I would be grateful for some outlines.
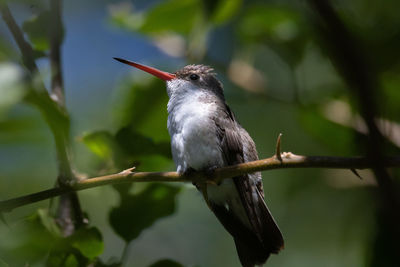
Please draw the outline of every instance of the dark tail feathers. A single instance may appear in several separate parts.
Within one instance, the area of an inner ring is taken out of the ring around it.
[[[279,230],[268,210],[264,210],[263,219],[263,235],[261,238],[253,231],[241,223],[241,221],[232,213],[224,207],[210,203],[211,209],[229,233],[233,236],[240,261],[243,267],[253,267],[257,265],[265,263],[271,253],[278,253],[283,246],[283,239]]]
[[[251,244],[244,243],[238,239],[234,239],[236,247],[237,252],[241,263],[243,267],[253,267],[256,265],[264,264],[270,255],[270,251],[265,250],[259,242],[254,244],[255,243]]]

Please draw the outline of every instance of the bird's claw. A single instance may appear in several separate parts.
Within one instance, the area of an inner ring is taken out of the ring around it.
[[[215,170],[218,168],[215,166],[211,166],[213,167],[209,167],[204,170],[205,179],[205,183],[211,185],[215,185],[219,186],[221,183],[219,180],[218,183],[215,179]]]
[[[214,166],[206,168],[202,171],[202,175],[198,176],[197,175],[191,183],[199,189],[207,185],[220,185],[220,182],[216,182],[214,179],[215,170],[218,168]],[[187,168],[183,173],[183,175],[187,176],[191,176],[198,171],[192,168]]]

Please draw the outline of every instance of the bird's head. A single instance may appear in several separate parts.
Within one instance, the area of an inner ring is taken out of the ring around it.
[[[212,93],[221,98],[224,99],[223,92],[223,88],[221,83],[216,77],[214,72],[212,68],[204,65],[188,65],[179,70],[174,73],[165,72],[152,67],[147,66],[134,62],[119,58],[113,58],[119,61],[149,73],[167,82],[167,90],[169,97],[176,95],[182,94],[186,92],[203,90]]]

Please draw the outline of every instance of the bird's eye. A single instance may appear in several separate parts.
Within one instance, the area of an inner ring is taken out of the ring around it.
[[[199,75],[195,74],[191,74],[190,77],[191,80],[198,80],[199,79]]]

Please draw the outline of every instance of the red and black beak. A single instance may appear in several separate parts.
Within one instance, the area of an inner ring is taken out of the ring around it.
[[[152,67],[147,66],[139,64],[134,62],[119,58],[114,58],[114,59],[123,63],[134,67],[140,69],[153,75],[163,80],[168,81],[173,79],[177,77],[173,74],[166,72],[161,71]]]

